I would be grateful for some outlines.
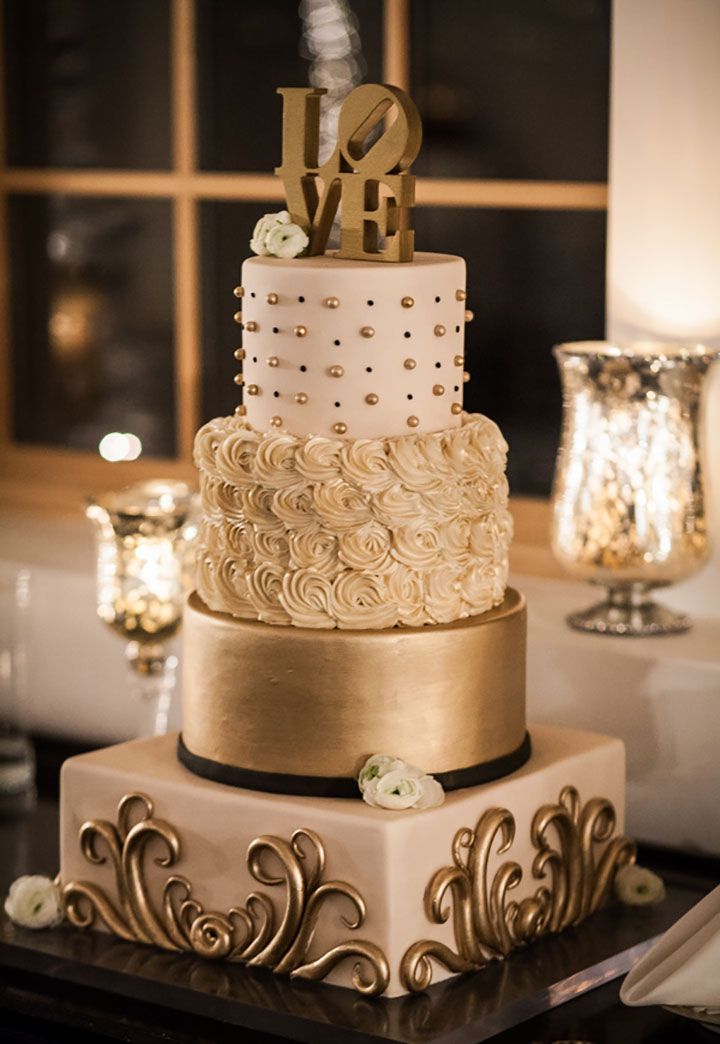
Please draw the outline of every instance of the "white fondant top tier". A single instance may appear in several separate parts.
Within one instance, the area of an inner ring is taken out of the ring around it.
[[[338,259],[330,255],[297,259],[253,257],[242,263],[242,296],[244,401],[248,422],[259,431],[274,429],[298,435],[339,435],[354,439],[437,431],[460,426],[462,406],[466,267],[463,259],[452,255],[417,253],[410,263],[383,263]]]

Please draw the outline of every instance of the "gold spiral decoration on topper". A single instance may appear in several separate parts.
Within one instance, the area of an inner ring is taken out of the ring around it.
[[[155,865],[169,869],[181,860],[181,841],[173,825],[154,816],[153,801],[143,793],[125,794],[118,806],[116,824],[100,819],[84,822],[79,837],[82,853],[89,862],[98,865],[110,862],[115,872],[115,901],[96,884],[82,880],[66,883],[63,889],[66,917],[75,928],[91,928],[98,918],[115,935],[125,940],[154,945],[175,952],[186,951],[208,959],[222,959],[262,967],[295,978],[320,981],[346,959],[356,958],[351,978],[355,989],[368,996],[380,995],[387,988],[390,972],[386,956],[376,944],[362,939],[345,940],[322,954],[310,957],[311,945],[321,911],[332,896],[348,902],[352,915],[341,920],[353,932],[365,921],[366,905],[356,887],[342,881],[323,881],[326,858],[323,842],[314,831],[302,828],[295,831],[289,841],[267,834],[252,840],[247,851],[247,866],[254,879],[267,887],[284,888],[284,906],[279,919],[272,899],[264,892],[252,891],[243,906],[233,907],[226,913],[204,910],[185,877],[171,873],[164,883],[160,909],[153,904],[144,875],[145,855],[149,842],[161,843],[165,853],[155,858]]]
[[[537,852],[532,865],[532,877],[543,882],[532,895],[518,901],[507,897],[522,882],[523,868],[512,859],[502,863],[490,878],[489,865],[494,849],[499,856],[509,851],[515,838],[515,819],[507,809],[491,808],[480,817],[474,831],[462,826],[455,834],[452,844],[452,864],[435,872],[423,896],[427,918],[436,925],[446,923],[452,914],[456,951],[442,942],[425,939],[412,944],[401,959],[400,974],[404,987],[414,993],[427,989],[433,981],[433,960],[454,973],[477,971],[490,962],[504,959],[513,951],[541,937],[581,923],[599,908],[610,894],[617,869],[635,860],[635,843],[626,836],[612,836],[616,820],[614,807],[608,799],[593,798],[582,806],[577,789],[569,785],[562,790],[557,804],[543,805],[535,814],[531,828],[531,841]]]

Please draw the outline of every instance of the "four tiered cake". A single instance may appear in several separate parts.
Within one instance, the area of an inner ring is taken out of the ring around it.
[[[94,921],[127,938],[389,995],[424,989],[436,977],[475,969],[548,932],[581,922],[607,897],[616,867],[633,857],[632,844],[614,832],[623,813],[624,751],[618,740],[544,726],[532,729],[533,756],[525,722],[525,603],[506,583],[512,525],[508,511],[504,440],[492,420],[463,412],[466,306],[465,265],[461,257],[413,252],[408,217],[414,187],[405,169],[419,147],[418,119],[409,99],[393,88],[366,86],[352,93],[341,116],[339,149],[321,168],[317,162],[317,90],[286,91],[284,167],[290,213],[265,216],[252,239],[263,254],[245,261],[238,287],[243,406],[201,428],[195,441],[203,504],[196,587],[184,617],[183,735],[129,743],[70,761],[64,769],[62,877],[70,920],[85,927]],[[344,200],[340,251],[326,254],[324,242],[339,198]],[[369,128],[393,106],[397,117],[363,153]],[[143,859],[147,844],[165,847],[162,859]],[[418,780],[434,777],[432,800],[425,800]],[[294,133],[302,133],[302,158],[292,151]],[[398,783],[372,791],[390,771]]]

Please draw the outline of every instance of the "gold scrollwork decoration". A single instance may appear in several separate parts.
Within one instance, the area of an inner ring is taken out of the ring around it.
[[[437,940],[421,940],[411,945],[401,959],[400,974],[404,986],[411,992],[422,992],[433,982],[433,960],[454,973],[476,971],[491,961],[503,960],[514,950],[541,937],[581,923],[601,906],[610,894],[617,869],[635,860],[635,843],[625,836],[612,836],[617,818],[610,800],[595,797],[583,805],[575,787],[567,786],[561,791],[558,803],[540,806],[533,819],[530,836],[536,852],[532,866],[532,877],[542,883],[533,894],[519,901],[509,897],[522,880],[522,867],[512,859],[501,863],[490,877],[490,864],[494,853],[499,857],[510,851],[515,837],[515,819],[507,809],[491,808],[480,817],[474,831],[464,827],[456,832],[452,845],[452,864],[435,872],[424,894],[427,919],[436,924],[446,923],[452,914],[456,950]]]
[[[236,961],[311,981],[323,980],[339,963],[355,958],[352,979],[355,989],[368,997],[384,993],[389,981],[389,964],[381,948],[363,938],[345,941],[318,956],[309,956],[320,913],[330,897],[348,902],[351,913],[341,921],[351,931],[359,930],[366,917],[366,905],[356,887],[338,880],[323,881],[326,852],[320,836],[308,829],[297,829],[289,841],[270,835],[258,837],[249,846],[247,860],[250,873],[263,886],[284,888],[284,908],[278,918],[273,900],[263,891],[251,892],[244,904],[224,912],[206,911],[193,895],[190,881],[174,873],[165,880],[159,909],[152,901],[145,878],[146,849],[152,840],[165,850],[153,860],[161,868],[171,868],[180,860],[181,844],[177,831],[167,822],[154,816],[153,800],[141,792],[123,796],[118,807],[116,824],[101,819],[86,821],[80,829],[80,846],[85,859],[96,865],[110,862],[115,873],[116,899],[111,898],[96,884],[82,880],[68,882],[63,889],[66,915],[72,926],[89,929],[99,919],[114,934],[125,940],[151,944],[170,951],[187,951],[208,959]]]

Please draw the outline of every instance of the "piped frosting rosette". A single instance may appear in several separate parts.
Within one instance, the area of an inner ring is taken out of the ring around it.
[[[464,414],[462,427],[434,433],[352,441],[321,436],[300,437],[284,433],[258,433],[239,417],[212,420],[197,433],[194,456],[200,472],[203,516],[199,540],[197,590],[209,608],[241,618],[313,628],[375,629],[443,623],[482,613],[503,602],[513,522],[507,508],[506,444],[497,426],[485,416]]]

